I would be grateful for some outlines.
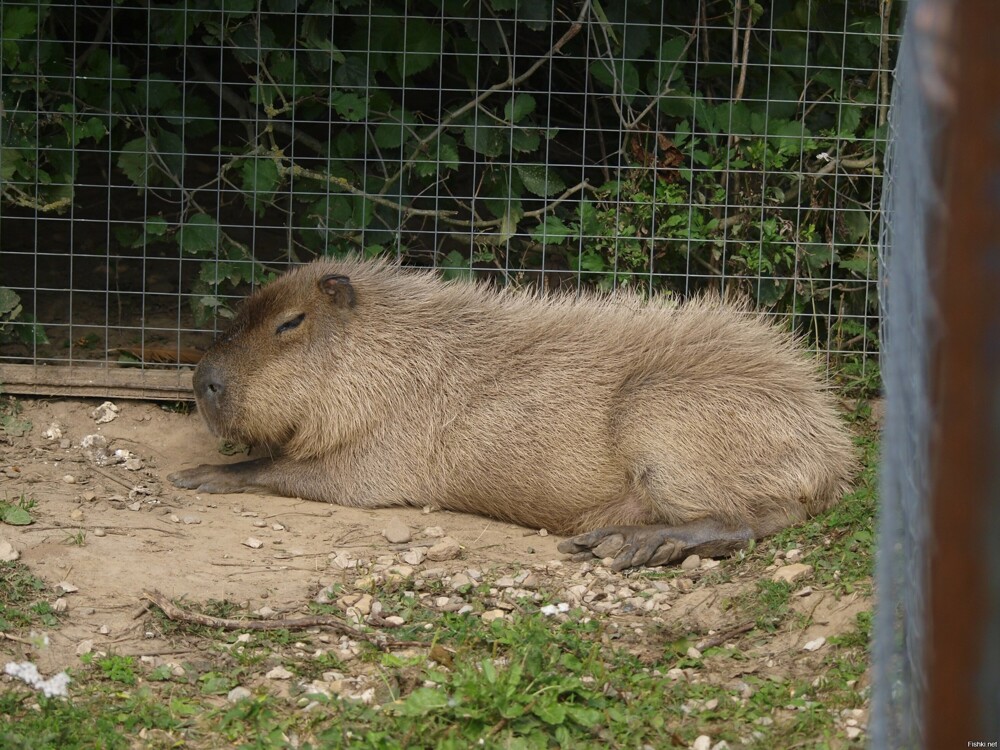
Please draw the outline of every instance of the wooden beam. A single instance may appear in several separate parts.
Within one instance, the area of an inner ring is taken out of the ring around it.
[[[174,401],[193,401],[192,370],[146,369],[135,367],[118,367],[110,368],[99,363],[95,366],[86,365],[64,366],[0,364],[0,389],[4,393],[18,395],[83,397]]]

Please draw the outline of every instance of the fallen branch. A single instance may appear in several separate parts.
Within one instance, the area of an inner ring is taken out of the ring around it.
[[[703,651],[707,649],[721,645],[733,637],[753,630],[756,625],[752,622],[747,622],[729,630],[714,635],[699,641],[696,645],[699,651]]]
[[[404,647],[427,645],[418,641],[397,641],[389,639],[381,633],[367,633],[351,626],[335,615],[324,615],[304,616],[295,618],[266,620],[221,618],[183,610],[172,603],[157,590],[143,591],[143,596],[159,608],[169,620],[228,630],[272,631],[277,630],[300,630],[317,627],[327,628],[355,639],[365,641],[385,650]]]
[[[15,636],[7,633],[3,631],[0,631],[0,640],[7,640],[31,646],[36,645],[30,640],[26,639]]]

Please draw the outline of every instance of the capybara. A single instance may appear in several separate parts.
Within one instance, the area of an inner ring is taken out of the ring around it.
[[[269,447],[272,457],[225,465],[205,465],[171,475],[176,486],[214,493],[260,492],[361,507],[426,506],[475,513],[575,537],[559,544],[562,552],[613,558],[613,568],[666,564],[689,554],[722,555],[832,506],[848,488],[854,468],[853,446],[814,364],[787,333],[741,305],[703,296],[680,304],[626,294],[557,295],[493,290],[482,284],[444,281],[432,273],[407,271],[387,261],[321,260],[296,268],[248,297],[230,328],[203,357],[193,377],[198,407],[213,433],[230,440]]]

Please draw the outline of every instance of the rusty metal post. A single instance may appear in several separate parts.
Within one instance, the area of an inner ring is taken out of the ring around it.
[[[947,177],[945,218],[930,259],[940,261],[936,290],[942,336],[938,344],[934,414],[939,418],[933,444],[927,659],[926,748],[996,747],[1000,737],[1000,457],[1000,3],[995,0],[955,0],[951,48],[956,64],[942,171]]]

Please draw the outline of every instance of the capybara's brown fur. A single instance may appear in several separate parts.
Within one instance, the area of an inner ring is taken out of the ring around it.
[[[732,543],[762,536],[832,506],[848,488],[853,469],[853,447],[814,365],[786,332],[743,307],[704,297],[676,305],[666,301],[644,302],[633,296],[549,296],[494,291],[481,284],[443,281],[431,273],[412,272],[378,260],[318,261],[295,269],[249,297],[229,330],[204,357],[194,377],[199,408],[214,434],[244,443],[270,446],[277,457],[226,467],[201,467],[173,475],[176,484],[211,492],[262,491],[352,506],[428,505],[476,513],[566,535],[617,526],[694,529],[685,550],[719,536]],[[657,563],[677,558],[681,549],[655,558]]]

